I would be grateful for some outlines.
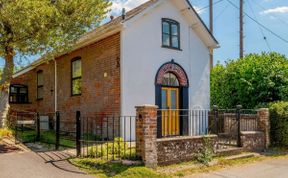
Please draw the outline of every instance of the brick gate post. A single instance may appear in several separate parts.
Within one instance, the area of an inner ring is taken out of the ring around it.
[[[266,149],[269,147],[270,143],[270,126],[269,113],[269,109],[267,108],[263,108],[259,109],[257,113],[258,119],[258,124],[259,130],[263,131],[265,136],[265,145]]]
[[[136,123],[136,153],[138,157],[142,158],[143,161],[146,167],[155,168],[157,165],[157,149],[156,145],[157,133],[157,108],[159,107],[152,105],[145,105],[141,106],[136,106],[136,112],[137,116]]]

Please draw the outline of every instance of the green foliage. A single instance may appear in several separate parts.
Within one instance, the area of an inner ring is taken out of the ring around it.
[[[258,105],[282,100],[287,101],[288,99],[288,59],[283,55],[273,52],[274,53],[251,54],[246,56],[240,60],[231,60],[224,65],[218,64],[214,67],[211,73],[211,104],[224,108],[232,108],[239,104],[243,105],[244,108],[253,108]]]
[[[93,157],[101,157],[106,156],[110,157],[113,156],[114,153],[115,157],[126,158],[124,157],[130,156],[130,150],[131,152],[131,156],[134,157],[136,156],[136,151],[134,147],[130,149],[130,147],[128,143],[123,140],[125,139],[118,137],[120,138],[115,138],[113,142],[108,142],[94,146],[89,147],[88,150],[88,156]]]
[[[105,17],[108,11],[110,11],[111,2],[108,0],[0,0],[0,57],[4,58],[7,65],[4,67],[2,78],[0,81],[0,89],[7,92],[13,74],[14,66],[15,56],[41,55],[45,54],[45,58],[48,60],[52,58],[58,53],[66,51],[72,47],[80,36],[98,26]]]
[[[198,162],[200,162],[200,163],[205,165],[208,166],[209,164],[213,159],[214,154],[213,149],[213,147],[211,143],[209,138],[208,137],[204,137],[203,140],[203,147],[200,149],[198,154],[197,157]]]
[[[2,128],[4,129],[0,129],[0,139],[4,137],[12,137],[13,134],[11,130],[6,128]]]
[[[119,177],[132,178],[141,178],[146,177],[153,178],[164,177],[162,178],[169,177],[163,174],[160,174],[153,170],[145,167],[142,165],[130,165],[130,166],[119,163],[108,162],[103,160],[91,158],[87,158],[83,159],[75,158],[77,159],[71,159],[70,161],[75,165],[83,169],[89,173],[90,174],[95,175],[95,177]]]
[[[0,56],[4,56],[5,52],[5,47],[8,45],[13,48],[15,52],[19,52],[25,54],[33,54],[41,52],[45,52],[61,48],[62,49],[67,45],[69,46],[75,39],[79,38],[79,36],[97,26],[103,19],[108,11],[111,4],[108,0],[56,0],[54,4],[51,0],[0,0],[1,9],[0,10]]]
[[[271,143],[276,146],[283,146],[287,147],[288,145],[288,102],[278,102],[270,104],[269,111],[270,109],[270,115],[271,133]]]

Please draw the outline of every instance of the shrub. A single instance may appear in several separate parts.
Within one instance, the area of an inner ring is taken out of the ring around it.
[[[0,129],[0,139],[4,137],[11,137],[12,135],[12,131],[9,129],[3,128],[5,129]]]
[[[200,150],[197,156],[197,161],[207,166],[209,165],[209,161],[210,163],[213,159],[214,154],[212,145],[209,138],[208,137],[204,137],[203,140],[203,146]]]
[[[270,112],[271,136],[271,141],[272,145],[277,146],[288,146],[288,102],[278,102],[270,104],[269,108]]]
[[[253,108],[260,104],[266,104],[278,101],[288,101],[288,59],[286,56],[273,52],[269,53],[253,54],[247,55],[242,59],[226,61],[226,64],[218,64],[211,70],[211,105],[217,105],[222,108],[233,108],[240,103],[245,108]]]
[[[122,158],[124,158],[129,155],[130,157],[130,152],[131,150],[131,155],[135,156],[135,148],[132,148],[130,151],[130,146],[123,140],[125,139],[118,137],[120,138],[115,138],[113,142],[109,142],[95,146],[89,147],[88,152],[88,156],[93,157],[97,157],[110,156],[115,155],[113,156],[118,156]]]

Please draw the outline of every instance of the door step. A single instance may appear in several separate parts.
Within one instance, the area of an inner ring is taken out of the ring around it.
[[[258,153],[241,153],[243,154],[228,156],[230,157],[223,158],[226,160],[231,160],[242,159],[256,157],[261,155]]]
[[[216,155],[219,156],[227,156],[238,155],[242,153],[243,152],[243,148],[239,147],[229,147],[225,148],[216,150]]]

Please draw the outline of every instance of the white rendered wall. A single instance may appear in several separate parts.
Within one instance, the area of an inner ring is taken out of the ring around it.
[[[188,76],[189,82],[189,105],[190,109],[196,108],[199,109],[206,109],[210,107],[210,78],[209,55],[209,50],[199,38],[192,29],[188,21],[174,5],[168,1],[164,1],[164,2],[145,15],[133,22],[127,24],[121,34],[121,114],[124,116],[129,115],[136,115],[135,110],[135,106],[146,104],[155,104],[155,77],[159,69],[164,63],[168,62],[172,59],[183,67]],[[170,49],[162,48],[161,18],[169,18],[178,21],[180,24],[181,46],[182,51]],[[133,128],[132,135],[133,135],[135,129]]]

